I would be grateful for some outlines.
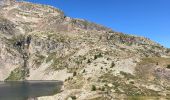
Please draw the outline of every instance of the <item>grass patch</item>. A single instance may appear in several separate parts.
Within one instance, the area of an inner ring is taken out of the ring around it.
[[[62,60],[63,59],[57,58],[59,59],[55,58],[57,59],[53,59],[53,63],[51,64],[51,68],[54,70],[61,70],[67,67],[67,63]]]
[[[85,81],[82,75],[78,75],[73,78],[67,80],[69,81],[65,84],[65,88],[68,89],[81,89],[84,85]]]
[[[54,53],[50,53],[46,59],[46,62],[48,62],[54,59],[55,57],[56,59],[56,52],[52,52]]]
[[[22,80],[24,77],[24,70],[23,72],[22,68],[18,67],[20,68],[17,68],[12,71],[7,79],[4,80],[6,81],[13,81]]]
[[[46,57],[42,55],[38,54],[35,55],[36,57],[34,60],[36,66],[38,69],[38,65],[39,67],[44,61]]]
[[[116,93],[120,94],[124,94],[128,96],[149,96],[158,95],[157,92],[156,92],[152,90],[147,89],[144,87],[136,87],[135,84],[134,86],[135,82],[134,80],[133,84],[129,84],[125,82],[129,79],[127,78],[134,78],[131,75],[126,78],[127,77],[123,78],[119,77],[120,76],[115,76],[110,73],[105,73],[107,74],[103,74],[100,78],[99,76],[100,81],[98,81],[106,84],[105,87],[107,91],[111,91],[109,90],[114,89]],[[109,87],[107,84],[109,83],[109,84],[113,84],[113,87]],[[122,74],[127,76],[127,73],[124,73]]]

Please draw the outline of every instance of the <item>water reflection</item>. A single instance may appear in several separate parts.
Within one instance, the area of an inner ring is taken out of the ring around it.
[[[42,96],[46,96],[53,95],[59,92],[61,92],[61,87],[62,89],[63,82],[59,81],[9,81],[7,82],[0,82],[0,100],[27,100],[29,98],[33,98]]]

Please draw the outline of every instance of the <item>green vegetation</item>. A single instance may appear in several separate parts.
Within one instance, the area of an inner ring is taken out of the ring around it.
[[[48,32],[39,32],[33,33],[35,39],[36,38],[41,38],[45,40],[51,41],[59,43],[68,43],[66,42],[70,41],[70,37],[67,35],[62,34],[58,33],[53,33],[55,32],[46,31]],[[45,37],[44,38],[44,36],[45,36]]]
[[[166,66],[168,67],[166,68],[170,69],[170,64]]]
[[[86,60],[86,57],[84,56],[79,55],[79,56],[72,60],[78,65],[78,66],[83,63],[84,60]]]
[[[22,35],[19,35],[15,36],[11,37],[13,38],[7,39],[10,44],[14,45],[14,43],[15,43],[19,40],[21,40],[26,36]]]
[[[46,62],[48,62],[52,60],[56,57],[56,52],[51,52],[53,53],[49,53],[48,57],[46,58]]]
[[[105,91],[105,87],[103,86],[101,89],[101,91]]]
[[[36,57],[34,60],[36,67],[40,66],[44,61],[46,57],[42,55],[38,54],[35,55]]]
[[[73,72],[73,77],[77,75],[77,72]]]
[[[94,55],[94,60],[98,58],[103,57],[101,53]]]
[[[61,70],[67,67],[67,63],[63,61],[61,60],[63,59],[58,59],[60,58],[56,59],[58,58],[54,59],[53,58],[53,63],[51,64],[51,68],[54,70]]]
[[[40,58],[38,59],[40,60],[44,60],[45,58],[45,56],[43,55],[36,54],[36,57]]]
[[[126,83],[131,77],[131,76],[129,77],[129,75],[127,73],[121,72],[124,76],[125,74],[126,76],[126,77],[122,78],[118,76],[115,76],[108,72],[109,73],[104,74],[100,77],[99,78],[99,82],[105,83],[105,87],[104,85],[106,91],[111,91],[112,89],[115,90],[116,93],[121,94],[126,94],[128,96],[144,96],[153,95],[151,96],[156,95],[158,95],[157,92],[154,91],[146,88],[144,87],[136,87],[134,83],[135,83],[135,81],[131,82],[129,83],[131,84]],[[113,87],[110,87],[107,85],[108,83],[113,84]],[[127,78],[127,76],[127,74],[128,76]]]
[[[63,58],[56,58],[56,52],[51,52],[53,53],[50,53],[46,59],[46,62],[53,61],[51,65],[50,69],[57,70],[64,69],[62,68],[66,67],[66,63],[63,62],[65,61],[61,59]]]
[[[112,100],[110,98],[105,96],[106,97],[102,96],[98,96],[100,97],[91,98],[93,99],[87,99],[90,100]]]
[[[88,58],[87,63],[91,63],[91,60],[89,59]]]
[[[10,74],[8,78],[7,77],[6,81],[12,81],[21,80],[25,77],[22,76],[24,76],[24,72],[20,67],[15,69],[10,73]]]
[[[76,96],[71,96],[71,98],[72,100],[76,100]]]
[[[136,77],[134,76],[129,73],[125,73],[127,72],[120,71],[120,74],[124,76],[125,78],[130,79],[134,79]]]
[[[68,80],[65,84],[65,88],[68,89],[79,89],[83,88],[83,87],[85,83],[85,81],[82,75],[77,75],[73,78],[68,78]]]
[[[85,68],[82,73],[85,73],[86,72]]]
[[[92,85],[92,87],[91,91],[96,91],[96,86],[94,85]]]
[[[105,87],[103,86],[101,87],[99,87],[100,92],[101,91],[105,91]]]
[[[129,83],[131,84],[135,84],[134,81],[130,81]]]
[[[113,68],[115,65],[116,64],[112,61],[110,68]]]

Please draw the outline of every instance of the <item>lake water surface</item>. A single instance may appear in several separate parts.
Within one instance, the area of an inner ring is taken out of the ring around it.
[[[62,81],[10,81],[6,82],[0,82],[0,100],[28,100],[28,98],[34,98],[44,96],[48,96],[53,95],[59,92],[61,92],[61,90],[63,83]]]

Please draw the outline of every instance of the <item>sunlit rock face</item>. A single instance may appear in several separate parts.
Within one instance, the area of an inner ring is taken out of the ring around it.
[[[14,4],[15,2],[15,0],[0,0],[0,6],[4,6]]]

